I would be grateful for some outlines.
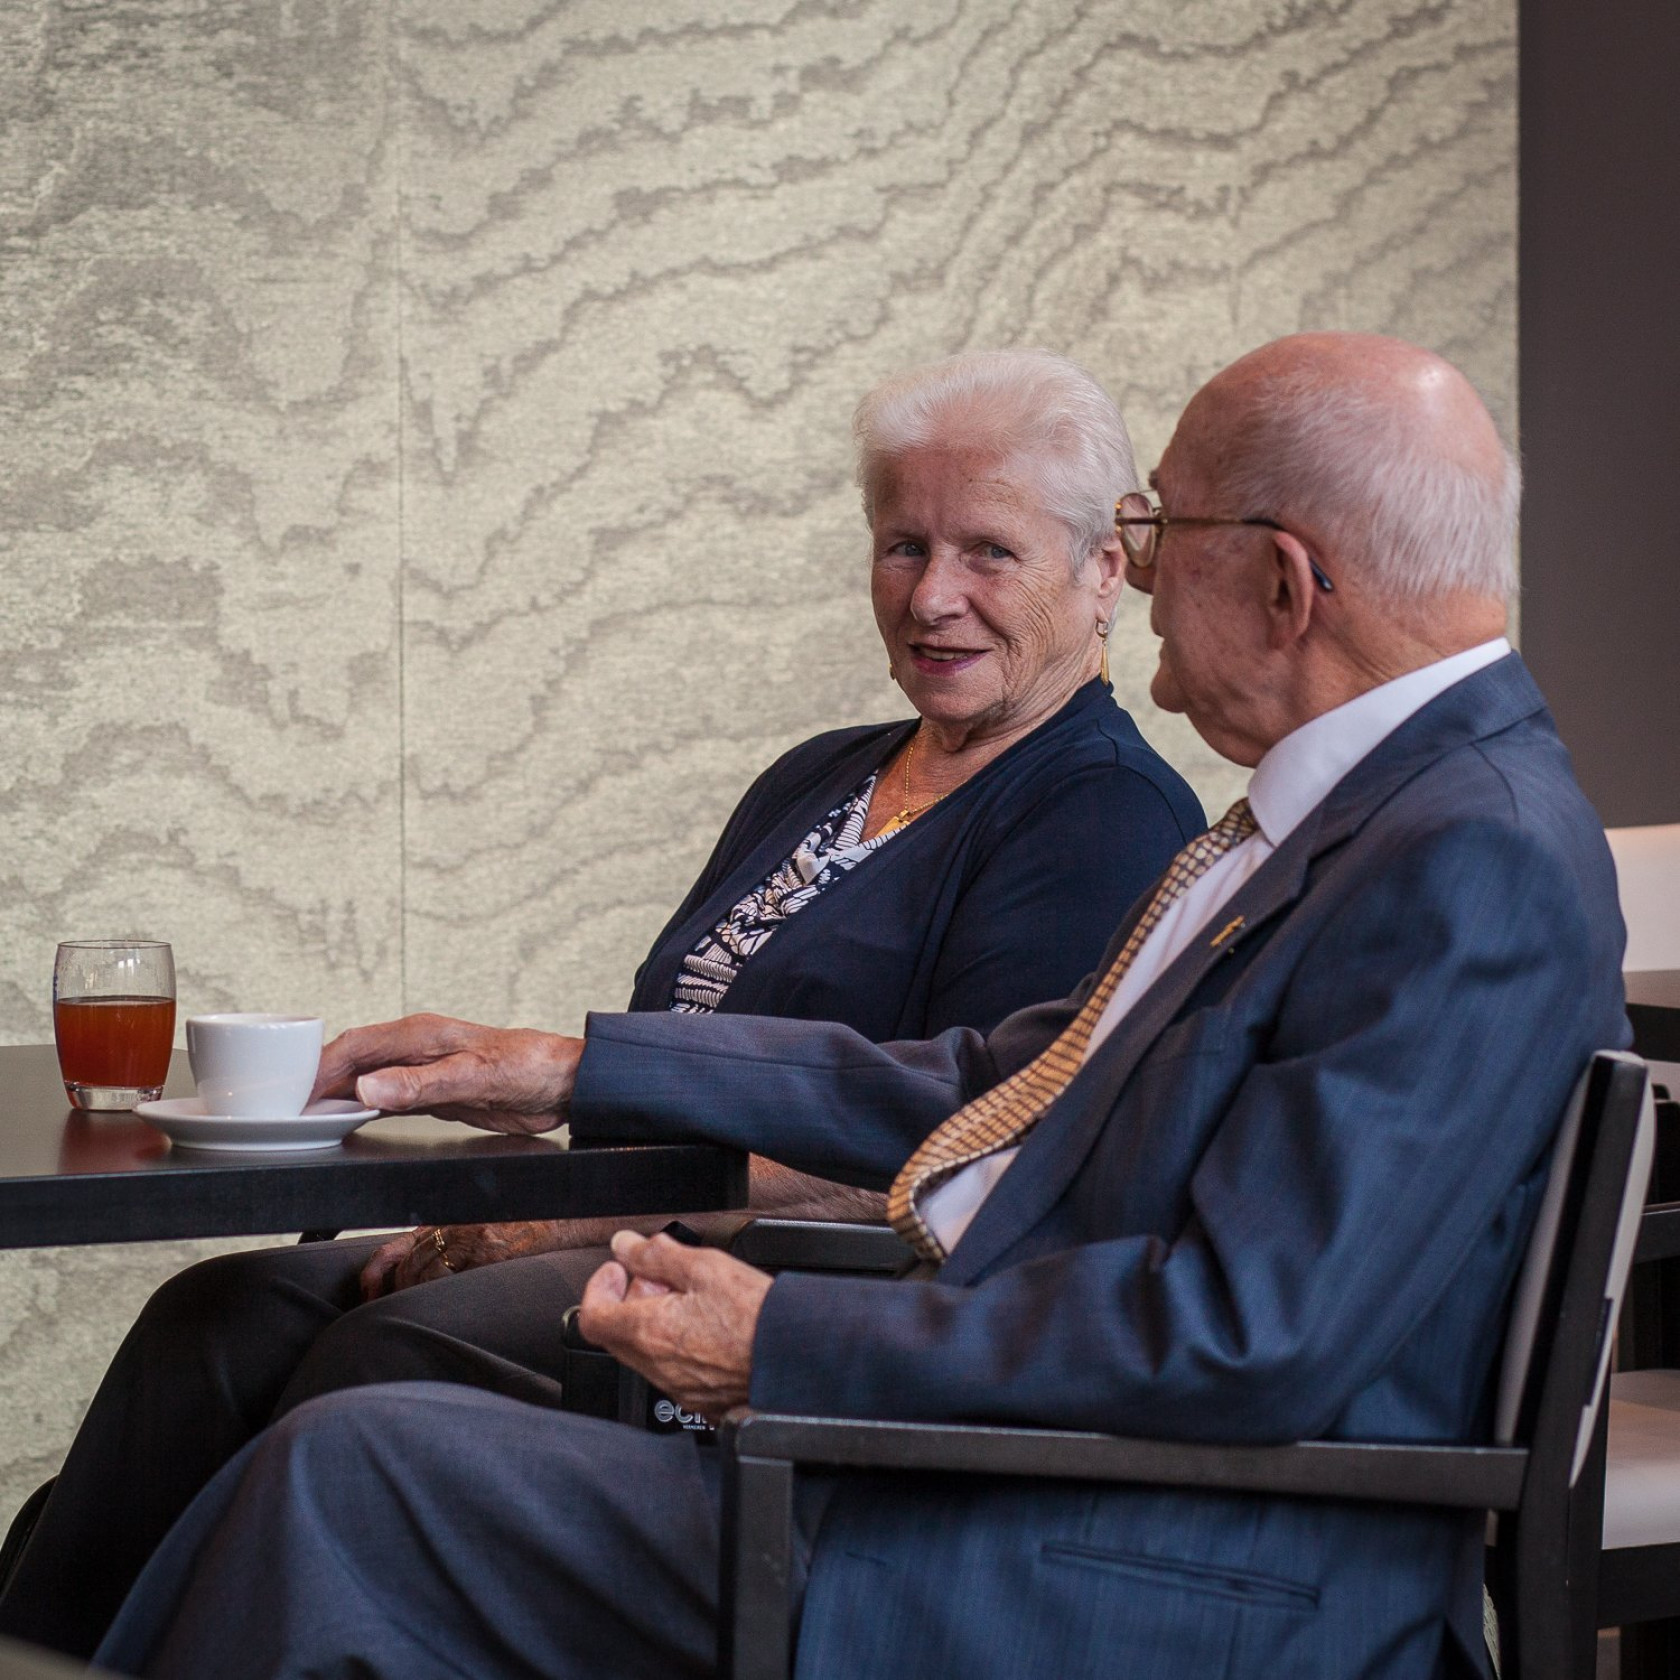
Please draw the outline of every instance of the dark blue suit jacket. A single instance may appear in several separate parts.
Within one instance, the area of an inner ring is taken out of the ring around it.
[[[1609,852],[1533,683],[1514,655],[1450,688],[1368,755],[1243,887],[1219,919],[1246,918],[1235,939],[1192,945],[1147,992],[1032,1134],[936,1280],[892,1283],[784,1274],[770,1290],[755,1343],[753,1403],[787,1411],[1036,1423],[1214,1440],[1277,1441],[1308,1437],[1467,1441],[1485,1437],[1504,1314],[1564,1101],[1591,1050],[1628,1043],[1620,976],[1623,937]],[[1479,1670],[1480,1524],[1461,1516],[1189,1493],[895,1480],[846,1484],[824,1523],[801,1628],[800,1675],[1129,1676],[1412,1676]],[[823,1174],[881,1186],[939,1119],[1034,1055],[1076,1010],[1086,988],[1010,1018],[989,1036],[954,1030],[931,1042],[875,1046],[842,1031],[790,1022],[594,1017],[572,1117],[576,1133],[724,1138]]]
[[[1148,745],[1102,684],[1093,679],[1046,723],[1013,746],[784,924],[742,970],[722,1001],[724,1012],[839,1022],[874,1040],[930,1037],[958,1024],[986,1032],[1020,1006],[1066,992],[1096,962],[1111,926],[1184,843],[1203,829],[1202,809],[1188,786]],[[752,784],[727,824],[710,859],[637,972],[631,1010],[666,1010],[683,956],[900,746],[915,725],[912,721],[827,732],[788,751]]]

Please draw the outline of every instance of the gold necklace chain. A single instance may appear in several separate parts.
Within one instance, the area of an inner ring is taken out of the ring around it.
[[[876,838],[894,832],[908,824],[944,797],[941,793],[919,803],[913,802],[911,776],[916,747],[919,740],[919,729],[911,736],[903,762],[904,805],[877,833]]]

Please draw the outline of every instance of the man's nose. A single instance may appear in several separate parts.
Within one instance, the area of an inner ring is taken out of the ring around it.
[[[931,624],[959,616],[967,609],[967,571],[956,551],[936,548],[932,551],[912,593],[910,606],[913,617],[920,623]]]
[[[1153,594],[1154,590],[1155,568],[1152,566],[1146,569],[1137,567],[1128,559],[1125,568],[1125,579],[1130,586],[1146,594]]]

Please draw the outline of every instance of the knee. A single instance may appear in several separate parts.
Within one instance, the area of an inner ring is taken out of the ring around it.
[[[256,1466],[271,1472],[284,1467],[288,1476],[304,1475],[324,1488],[351,1489],[364,1495],[378,1478],[379,1466],[388,1455],[403,1464],[408,1459],[404,1441],[429,1410],[427,1402],[447,1401],[452,1391],[444,1384],[398,1383],[325,1394],[301,1400],[276,1418],[259,1436],[251,1449]]]
[[[331,1456],[347,1448],[352,1451],[378,1429],[371,1416],[383,1410],[379,1394],[362,1395],[338,1393],[303,1401],[265,1428],[253,1447],[253,1457],[288,1460],[315,1454]]]
[[[323,1328],[303,1355],[277,1406],[277,1417],[318,1398],[351,1388],[422,1378],[428,1374],[422,1346],[428,1338],[425,1329],[399,1310],[400,1297],[362,1305]]]
[[[207,1338],[219,1338],[243,1324],[260,1326],[263,1316],[260,1304],[272,1285],[272,1277],[254,1262],[263,1257],[252,1254],[230,1254],[203,1260],[174,1275],[155,1290],[136,1320],[133,1335],[147,1342],[171,1343],[184,1339],[200,1344]]]
[[[247,1446],[236,1481],[241,1503],[268,1498],[313,1513],[313,1520],[330,1520],[342,1501],[363,1512],[371,1490],[369,1475],[373,1449],[386,1433],[388,1422],[362,1403],[378,1392],[365,1390],[362,1394],[333,1394],[303,1403],[262,1430]]]

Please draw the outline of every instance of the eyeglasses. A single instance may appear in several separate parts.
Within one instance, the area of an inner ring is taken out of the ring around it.
[[[1279,522],[1266,518],[1169,517],[1140,492],[1126,494],[1116,505],[1116,525],[1129,563],[1139,570],[1150,570],[1156,562],[1161,541],[1169,526],[1202,527],[1254,526],[1279,531],[1287,529]],[[1308,562],[1317,586],[1325,593],[1334,593],[1334,583],[1309,554]]]

